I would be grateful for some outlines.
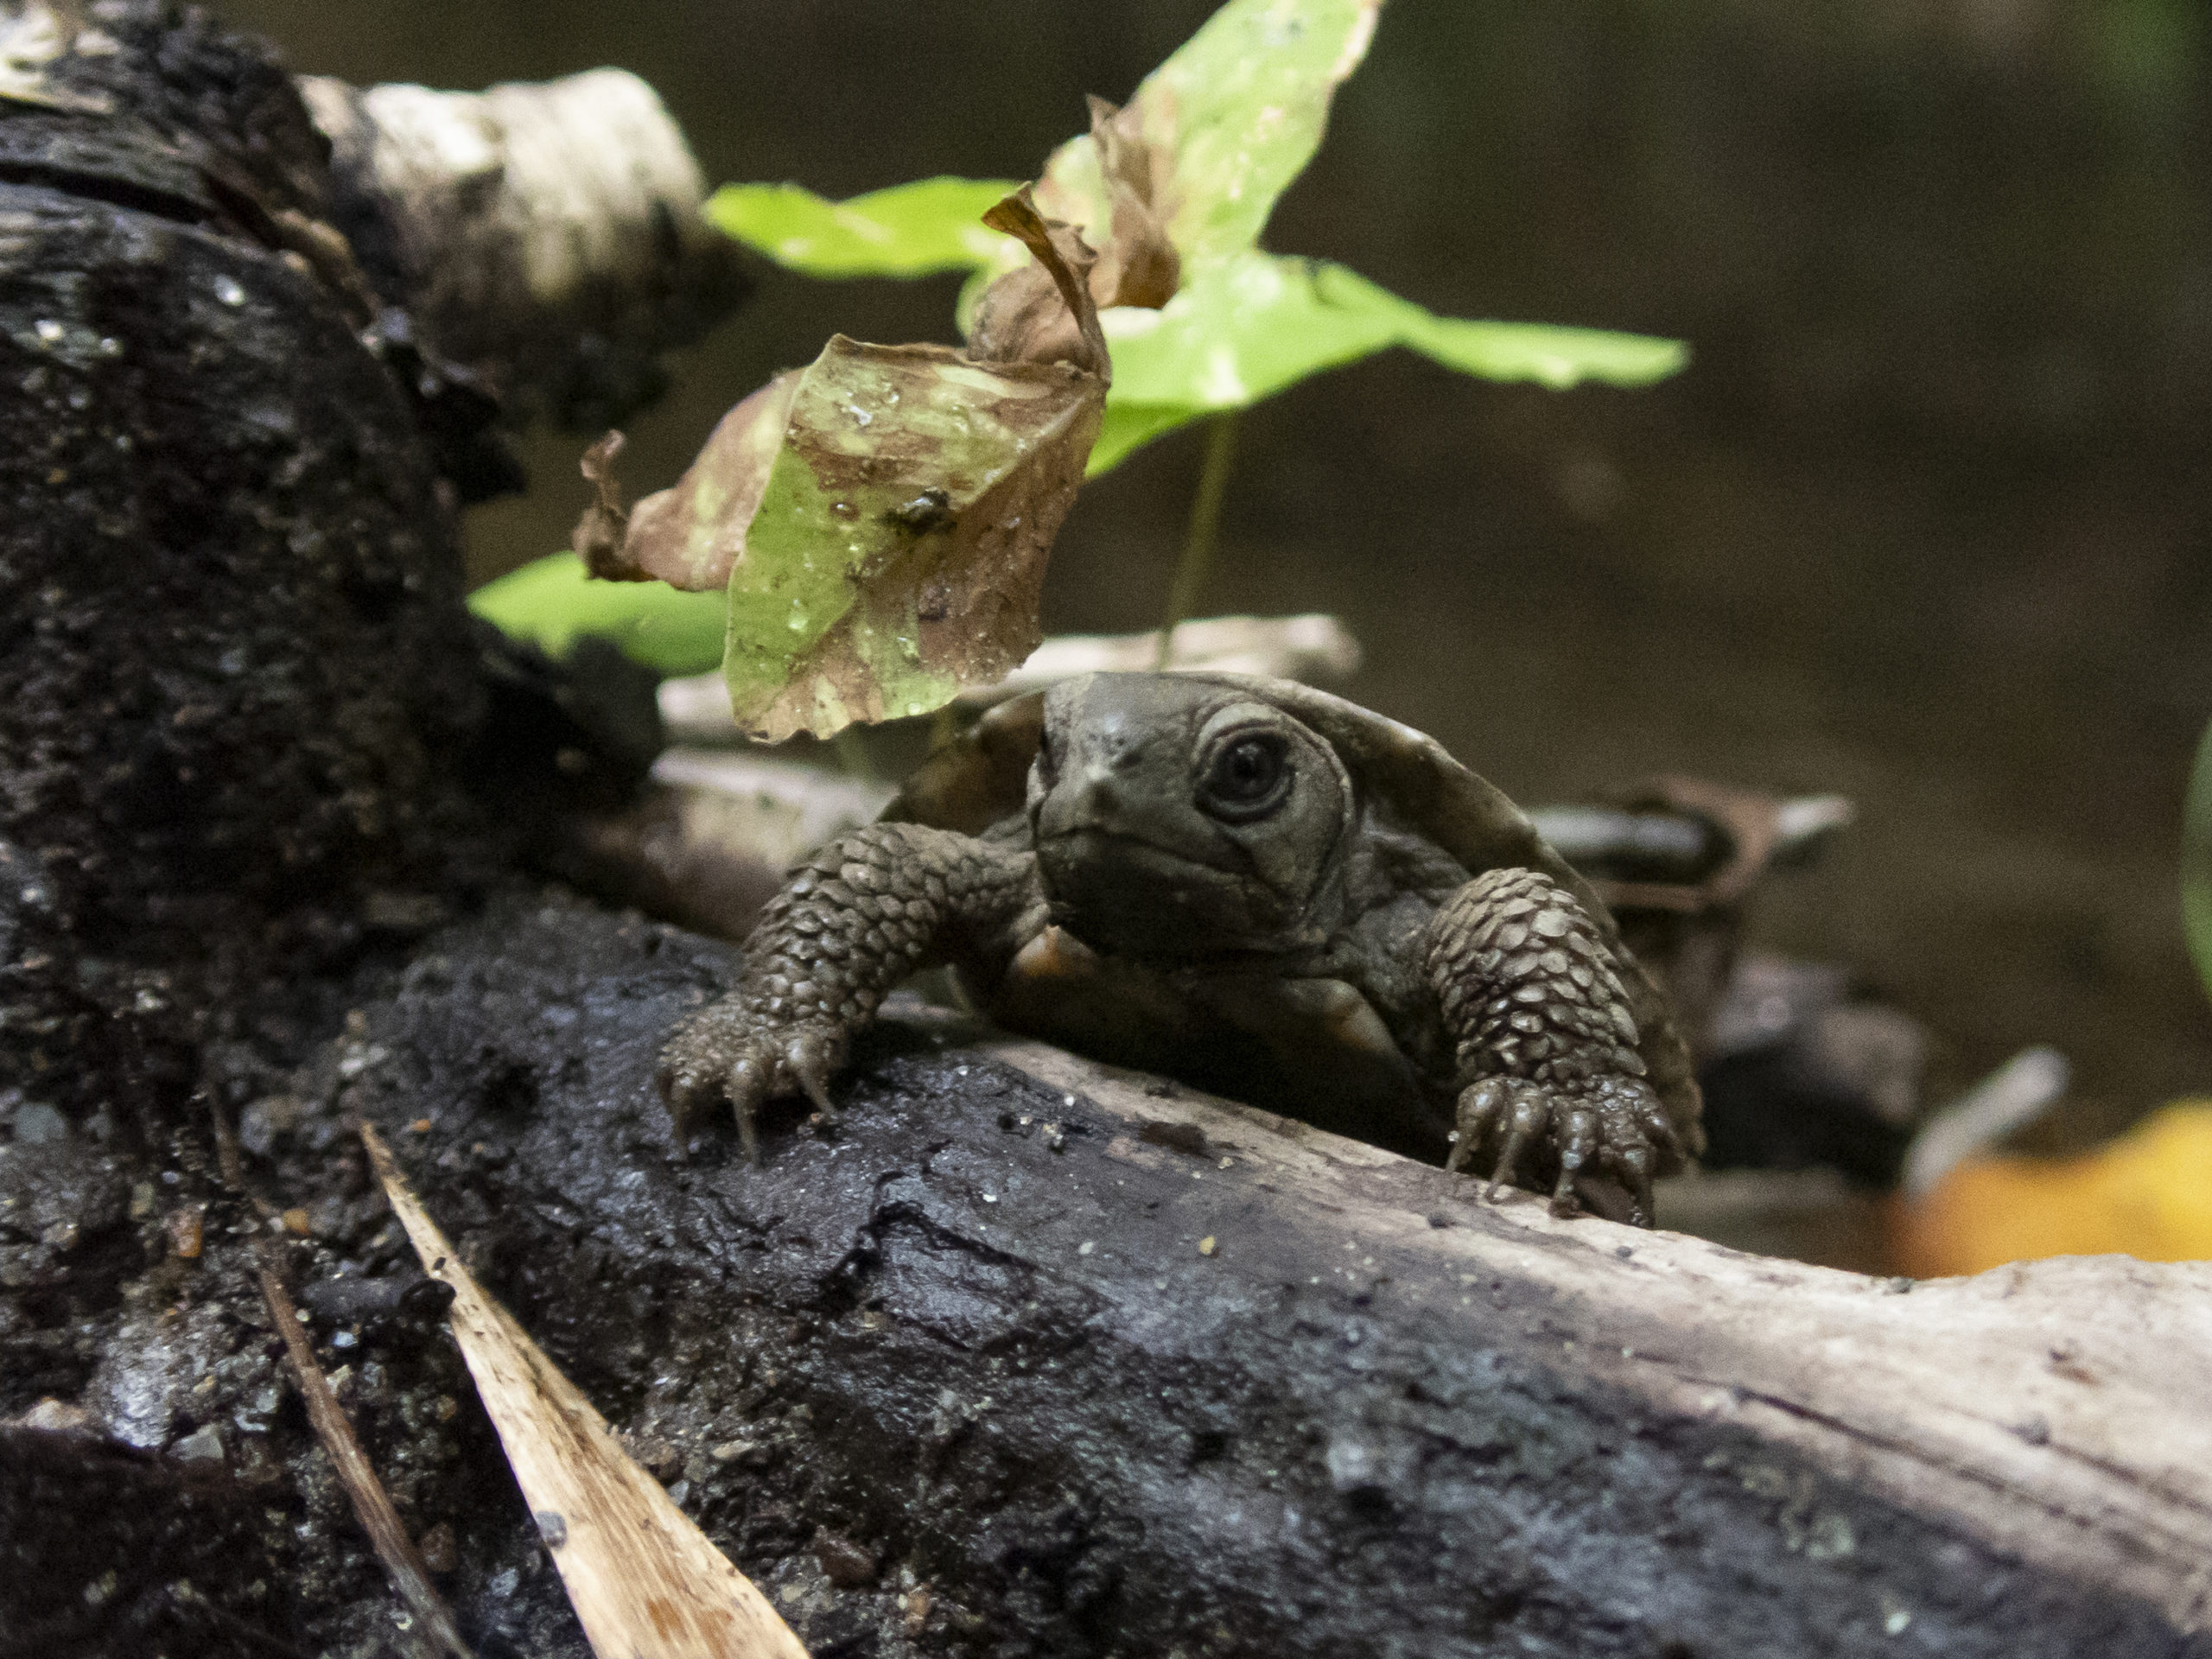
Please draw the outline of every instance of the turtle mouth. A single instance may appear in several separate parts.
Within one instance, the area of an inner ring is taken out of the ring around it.
[[[1109,829],[1092,824],[1083,824],[1044,834],[1037,841],[1040,854],[1050,849],[1058,857],[1087,862],[1128,858],[1139,862],[1156,861],[1174,867],[1223,868],[1215,861],[1195,855],[1188,848],[1173,845],[1160,839],[1121,829]]]
[[[1192,957],[1262,947],[1283,925],[1279,899],[1243,871],[1144,836],[1086,826],[1053,833],[1036,843],[1039,870],[1052,919],[1090,945],[1109,954]]]

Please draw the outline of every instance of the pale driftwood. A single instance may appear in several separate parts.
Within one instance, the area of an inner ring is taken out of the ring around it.
[[[1323,1214],[1348,1236],[1414,1251],[1467,1284],[1506,1277],[1550,1294],[1562,1357],[1573,1370],[1641,1395],[1660,1410],[1738,1424],[1843,1480],[1959,1528],[2062,1577],[2113,1586],[2158,1606],[2184,1632],[2212,1630],[2212,1262],[2148,1263],[2118,1255],[2018,1263],[1969,1277],[1919,1282],[1876,1278],[1740,1253],[1678,1233],[1644,1233],[1590,1219],[1554,1220],[1541,1198],[1514,1193],[1477,1228],[1431,1226],[1437,1206],[1464,1213],[1469,1185],[1408,1160],[1263,1112],[1180,1090],[1160,1098],[1145,1079],[1029,1040],[1001,1039],[982,1051],[1122,1119],[1130,1132],[1108,1155],[1154,1166],[1175,1157],[1157,1146],[1163,1121],[1239,1147],[1239,1180]]]
[[[361,1136],[382,1185],[427,1273],[452,1287],[451,1326],[588,1638],[602,1659],[807,1659],[806,1650],[755,1586],[687,1518],[653,1478],[623,1451],[595,1408],[544,1355],[507,1312],[481,1289],[401,1174],[377,1132],[364,1125]]]

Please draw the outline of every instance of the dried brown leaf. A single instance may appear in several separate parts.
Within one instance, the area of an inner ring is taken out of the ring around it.
[[[1109,198],[1109,234],[1090,277],[1090,289],[1099,308],[1129,306],[1156,309],[1165,306],[1180,286],[1181,258],[1166,228],[1173,213],[1173,155],[1147,143],[1135,110],[1119,110],[1106,99],[1090,98],[1091,137]]]
[[[1110,378],[1110,364],[1090,283],[1096,257],[1072,226],[1046,219],[1037,207],[1030,187],[1026,186],[983,216],[987,226],[1017,238],[1032,251],[1033,264],[998,279],[985,292],[976,311],[969,351],[977,360],[989,362],[1071,362],[1103,378]]]
[[[616,475],[615,464],[626,443],[620,430],[609,430],[588,448],[579,461],[580,472],[594,488],[594,499],[582,515],[572,535],[572,547],[593,577],[610,581],[643,581],[652,577],[629,562],[625,550],[629,519]]]
[[[949,702],[963,685],[995,680],[1032,651],[1042,635],[1037,612],[1049,548],[1077,489],[1103,413],[1103,379],[1065,362],[978,364],[938,347],[872,347],[841,339],[831,341],[794,403],[783,456],[731,578],[729,647],[723,668],[739,725],[771,741],[802,729],[824,735],[853,721],[921,714]]]
[[[996,680],[1038,644],[1040,584],[1052,542],[1075,495],[1102,421],[1110,359],[1086,280],[1092,255],[1071,229],[1046,222],[1026,188],[995,206],[985,222],[1024,241],[1034,261],[993,289],[988,351],[868,345],[836,336],[812,366],[781,376],[730,411],[682,480],[631,511],[619,552],[599,550],[594,569],[651,575],[689,589],[726,588],[729,603],[724,673],[738,725],[772,741],[802,730],[825,736],[855,721],[918,714],[947,703],[963,685]],[[613,521],[604,506],[578,544],[588,559]]]
[[[641,499],[631,515],[625,556],[645,576],[659,578],[681,589],[709,592],[726,586],[784,442],[794,397],[805,370],[782,372],[729,410],[676,486]]]

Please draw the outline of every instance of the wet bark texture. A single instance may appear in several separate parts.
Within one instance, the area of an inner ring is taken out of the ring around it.
[[[441,481],[405,389],[362,337],[370,309],[327,255],[325,146],[274,55],[192,13],[103,9],[89,43],[48,65],[38,102],[0,103],[0,836],[10,866],[0,922],[10,926],[7,1083],[76,1118],[126,1101],[158,1116],[190,1083],[201,1014],[270,975],[328,965],[378,929],[418,929],[491,869],[485,830],[455,765],[482,706],[465,611],[453,492]]]
[[[35,5],[10,23],[0,115],[0,1086],[79,1121],[127,1099],[147,1128],[192,1086],[200,1045],[267,983],[340,967],[368,944],[419,933],[499,878],[517,838],[516,791],[556,779],[534,713],[568,692],[474,634],[465,611],[455,506],[520,481],[492,425],[511,389],[524,408],[618,417],[659,389],[657,355],[729,309],[742,287],[728,246],[696,225],[698,171],[649,90],[615,72],[472,99],[310,83],[340,138],[338,156],[272,51],[192,10],[124,3],[71,18]],[[524,245],[556,219],[566,257],[521,299]],[[594,173],[569,168],[576,130],[590,132]],[[456,264],[482,275],[480,289],[444,279]]]
[[[345,1103],[382,1124],[466,1258],[637,1446],[657,1449],[686,1507],[772,1592],[817,1654],[883,1652],[1718,1656],[1785,1653],[2203,1653],[2202,1587],[2190,1589],[2201,1480],[2152,1498],[2161,1460],[2187,1461],[2178,1407],[2133,1401],[2101,1325],[2050,1319],[2090,1288],[1980,1286],[1895,1287],[1588,1220],[1553,1224],[1533,1198],[1495,1210],[1440,1171],[1024,1045],[980,1050],[895,1025],[870,1039],[834,1129],[770,1116],[764,1167],[745,1164],[730,1134],[681,1166],[651,1076],[663,1029],[734,974],[734,953],[660,926],[554,906],[514,910],[441,940],[365,1018],[370,1066]],[[2091,1492],[2068,1473],[2115,1417],[2140,1434],[2137,1467]],[[1906,1380],[1930,1352],[1999,1421],[1954,1433],[1955,1402]],[[2139,1268],[2177,1300],[2127,1316],[2158,1322],[2205,1290]],[[2115,1263],[2104,1297],[2152,1294]]]

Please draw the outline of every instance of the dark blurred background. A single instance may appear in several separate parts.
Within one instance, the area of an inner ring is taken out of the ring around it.
[[[1311,381],[1245,418],[1207,612],[1336,610],[1369,647],[1353,696],[1428,730],[1524,802],[1565,799],[1665,771],[1856,798],[1862,819],[1819,872],[1776,884],[1755,931],[1774,947],[1846,963],[1934,1029],[1938,1095],[2036,1041],[2075,1061],[2073,1101],[2035,1134],[2046,1148],[2095,1139],[2170,1096],[2212,1090],[2212,1015],[2183,956],[2175,889],[2178,811],[2192,744],[2212,709],[2212,514],[2205,465],[2212,416],[2212,25],[2198,0],[1394,0],[1314,164],[1278,209],[1268,246],[1336,257],[1440,312],[1624,327],[1688,338],[1694,366],[1657,391],[1556,393],[1475,384],[1400,353]],[[278,41],[299,71],[464,89],[620,64],[652,82],[683,124],[710,180],[794,180],[835,197],[938,172],[1023,178],[1084,121],[1084,93],[1120,99],[1211,11],[1207,0],[798,0],[585,4],[575,0],[229,0],[226,15]],[[635,427],[626,480],[640,493],[673,480],[725,406],[838,331],[885,341],[950,338],[954,283],[822,284],[767,270],[753,302],[688,359],[675,392]],[[1046,621],[1053,630],[1140,629],[1158,620],[1198,464],[1189,431],[1158,444],[1084,493],[1055,552]],[[583,497],[574,440],[531,442],[531,495],[474,511],[469,545],[480,581],[563,544]]]

